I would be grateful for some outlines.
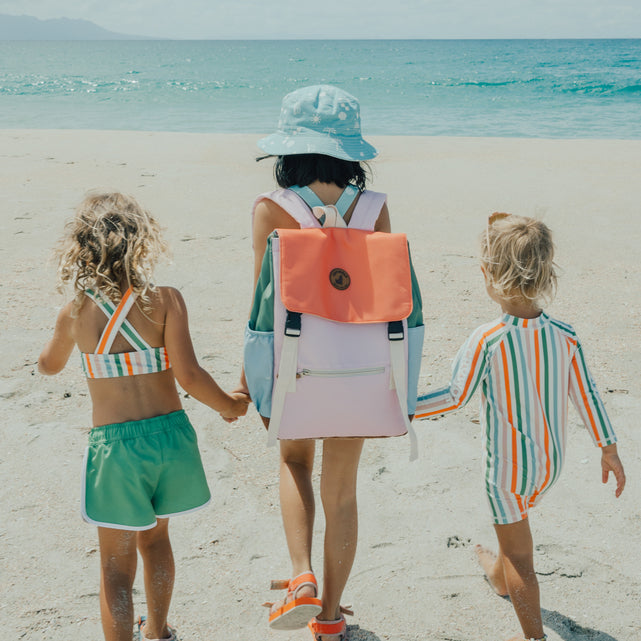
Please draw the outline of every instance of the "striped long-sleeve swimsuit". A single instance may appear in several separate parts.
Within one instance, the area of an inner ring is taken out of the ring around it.
[[[505,314],[498,320],[481,326],[468,338],[455,358],[450,385],[419,397],[416,412],[417,418],[443,414],[465,405],[480,386],[481,392],[481,424],[485,439],[484,466],[487,495],[495,524],[507,524],[525,519],[528,511],[559,477],[564,458],[567,427],[568,397],[572,400],[595,444],[600,447],[616,442],[616,437],[586,364],[581,346],[572,327],[543,314],[534,319],[523,319]]]

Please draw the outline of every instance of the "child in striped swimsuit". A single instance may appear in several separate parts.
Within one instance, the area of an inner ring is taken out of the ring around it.
[[[71,283],[76,297],[60,311],[53,336],[41,353],[38,363],[40,373],[51,375],[63,370],[75,345],[79,348],[93,406],[93,427],[85,457],[82,493],[82,516],[87,522],[97,525],[101,560],[100,604],[103,629],[106,641],[131,641],[134,622],[132,592],[138,547],[144,564],[148,616],[137,619],[136,639],[175,639],[175,632],[166,623],[175,574],[168,528],[168,518],[207,506],[210,497],[194,430],[182,408],[176,381],[191,395],[220,413],[229,422],[246,413],[249,398],[243,393],[226,394],[198,364],[192,346],[184,301],[176,289],[151,285],[153,267],[166,248],[155,220],[132,198],[116,193],[88,195],[69,224],[59,254],[59,277],[61,284]]]
[[[481,391],[481,423],[485,437],[484,467],[486,491],[494,522],[499,546],[498,556],[480,545],[476,549],[480,563],[495,591],[503,597],[509,594],[527,641],[546,640],[542,624],[538,584],[533,565],[533,545],[528,518],[529,511],[558,478],[564,459],[567,425],[568,397],[572,401],[594,442],[601,450],[602,481],[606,482],[611,471],[615,477],[617,498],[625,486],[624,469],[617,454],[616,437],[586,364],[581,345],[572,327],[550,317],[540,309],[540,302],[551,297],[556,285],[551,234],[546,225],[534,219],[495,213],[490,218],[481,239],[481,267],[489,296],[502,307],[503,314],[498,320],[481,326],[471,334],[455,358],[450,385],[419,397],[415,417],[435,416],[457,409],[468,402],[478,387]],[[521,641],[524,637],[515,637],[509,641]]]

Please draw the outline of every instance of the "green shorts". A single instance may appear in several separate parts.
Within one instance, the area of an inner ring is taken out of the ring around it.
[[[157,518],[167,518],[205,507],[211,498],[197,444],[197,435],[183,410],[148,419],[95,427],[91,430],[83,468],[82,514],[85,521],[101,527],[129,530],[144,530],[154,528]]]

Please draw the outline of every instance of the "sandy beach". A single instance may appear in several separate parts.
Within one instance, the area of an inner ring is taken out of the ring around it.
[[[202,365],[227,389],[237,384],[241,361],[243,329],[251,297],[252,261],[249,212],[255,195],[273,188],[271,161],[255,163],[257,136],[93,131],[0,130],[0,273],[2,451],[0,455],[0,628],[5,639],[66,641],[101,640],[98,595],[98,553],[96,531],[79,517],[81,467],[91,406],[76,355],[62,374],[50,379],[37,374],[36,360],[65,298],[55,291],[55,266],[49,258],[65,223],[88,188],[119,190],[136,196],[162,222],[174,259],[158,269],[158,283],[179,287],[188,303],[193,340]],[[641,637],[641,430],[641,258],[641,141],[372,137],[381,154],[373,163],[372,189],[388,193],[393,229],[408,234],[423,295],[426,333],[419,391],[447,382],[453,355],[473,328],[500,315],[484,291],[475,247],[488,213],[498,210],[541,217],[554,231],[561,276],[557,299],[547,311],[574,325],[618,436],[629,483],[620,499],[614,499],[614,485],[601,485],[600,456],[572,408],[567,461],[562,478],[531,516],[545,627],[549,641],[638,641]],[[408,464],[408,439],[366,442],[359,477],[360,535],[355,565],[343,599],[356,611],[350,623],[349,641],[501,641],[520,631],[511,604],[493,594],[475,561],[474,543],[496,546],[480,472],[481,445],[477,398],[464,409],[439,421],[417,421],[420,461]],[[262,603],[275,597],[268,590],[270,579],[288,578],[290,569],[278,504],[277,452],[265,448],[265,432],[254,409],[232,426],[189,397],[183,402],[196,428],[213,496],[211,507],[173,521],[171,527],[178,575],[169,619],[184,641],[310,641],[309,631],[271,632]],[[146,612],[141,573],[135,583],[136,612]],[[317,536],[314,559],[320,575],[322,544]],[[322,509],[317,509],[317,535],[322,529]]]

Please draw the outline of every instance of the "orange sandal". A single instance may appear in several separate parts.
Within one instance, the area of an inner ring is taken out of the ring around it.
[[[270,589],[274,590],[287,589],[287,594],[281,606],[270,612],[269,617],[269,624],[272,629],[283,630],[290,630],[304,628],[322,609],[321,601],[317,596],[296,597],[299,590],[307,585],[313,587],[316,596],[318,592],[317,580],[312,572],[306,572],[290,580],[272,581]],[[274,603],[265,603],[265,607],[273,607]]]
[[[341,615],[341,617],[334,621],[320,621],[315,617],[308,622],[308,627],[314,636],[315,641],[321,641],[321,637],[335,637],[337,641],[346,641],[347,637],[347,625],[344,616]]]

